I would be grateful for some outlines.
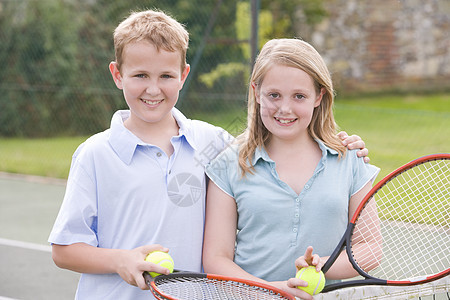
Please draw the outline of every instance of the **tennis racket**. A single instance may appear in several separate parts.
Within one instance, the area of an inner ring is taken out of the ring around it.
[[[176,271],[168,275],[161,275],[153,278],[146,272],[144,272],[144,277],[154,296],[158,299],[189,300],[194,299],[199,300],[204,299],[213,300],[230,299],[236,300],[243,299],[247,300],[254,299],[281,299],[296,300],[293,296],[283,291],[269,285],[242,279],[225,276],[209,274]]]
[[[364,279],[344,281],[326,286],[322,292],[326,292],[341,288],[362,285],[392,285],[396,286],[421,284],[441,278],[450,274],[450,154],[435,154],[416,159],[399,168],[385,177],[371,189],[361,202],[349,223],[348,227],[337,247],[322,268],[324,274],[328,271],[344,248],[353,267]]]

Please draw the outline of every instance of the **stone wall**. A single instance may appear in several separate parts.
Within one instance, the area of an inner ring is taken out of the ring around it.
[[[312,26],[304,23],[304,17],[300,11],[298,17],[299,22],[296,26],[299,36],[313,44],[325,59],[332,73],[336,88],[340,93],[396,91],[450,91],[450,0],[324,0],[328,16],[319,23]]]

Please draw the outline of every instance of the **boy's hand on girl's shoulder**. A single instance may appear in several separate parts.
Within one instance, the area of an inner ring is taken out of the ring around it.
[[[118,255],[117,262],[116,271],[124,281],[131,285],[136,286],[143,290],[150,289],[147,285],[143,276],[143,273],[147,271],[165,274],[167,271],[167,269],[163,267],[153,263],[145,261],[145,259],[150,252],[157,251],[161,251],[168,252],[168,249],[160,245],[154,244],[156,245],[147,245],[139,247],[129,250],[124,250],[120,251]]]
[[[357,153],[358,157],[363,157],[365,163],[369,163],[370,162],[370,158],[368,157],[369,151],[365,146],[365,142],[357,135],[353,135],[349,136],[345,131],[341,131],[336,135],[342,140],[342,144],[348,148],[349,150],[356,149],[360,149]]]

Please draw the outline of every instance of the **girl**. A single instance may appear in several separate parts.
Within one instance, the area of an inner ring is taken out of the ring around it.
[[[294,287],[306,285],[305,281],[293,278],[297,268],[314,264],[318,271],[336,246],[346,228],[348,221],[364,196],[370,189],[379,169],[364,162],[362,158],[358,158],[355,150],[347,150],[336,135],[336,126],[332,112],[334,93],[330,74],[321,56],[310,44],[297,39],[276,39],[268,42],[262,49],[255,63],[251,79],[248,98],[248,125],[246,131],[235,142],[207,166],[207,174],[211,180],[208,188],[203,263],[206,272],[215,273],[268,282],[291,293],[295,296],[309,299],[313,297]],[[357,276],[344,254],[327,273],[327,280]]]

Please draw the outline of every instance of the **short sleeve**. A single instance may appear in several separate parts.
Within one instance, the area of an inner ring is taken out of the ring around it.
[[[82,242],[94,246],[98,246],[97,232],[97,216],[96,185],[91,174],[85,169],[79,156],[74,155],[71,167],[63,202],[49,237],[49,242],[53,244],[68,245],[75,243]]]
[[[353,178],[354,178],[351,192],[351,196],[352,196],[362,189],[367,183],[371,182],[373,185],[378,174],[380,170],[379,168],[370,164],[364,162],[363,158],[357,156],[355,151],[348,151],[347,155],[352,155],[351,159],[353,164]]]
[[[206,173],[209,178],[223,191],[230,196],[234,198],[233,190],[231,185],[232,179],[236,174],[238,170],[237,147],[230,146],[222,152],[206,166]]]

